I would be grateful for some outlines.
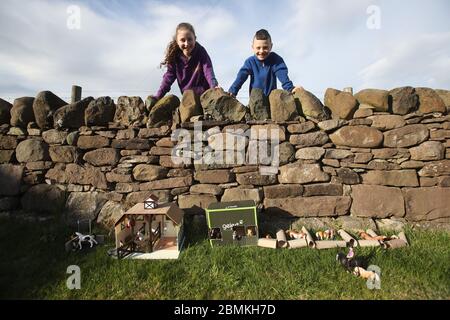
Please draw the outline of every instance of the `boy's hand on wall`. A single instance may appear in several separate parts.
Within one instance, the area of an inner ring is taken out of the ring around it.
[[[296,91],[300,91],[305,89],[301,86],[298,87],[293,87],[295,88],[291,91],[294,95]]]

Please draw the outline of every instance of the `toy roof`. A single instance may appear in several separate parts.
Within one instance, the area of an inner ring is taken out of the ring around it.
[[[153,201],[157,201],[160,199],[155,195],[151,194],[145,201],[149,201],[149,200]]]
[[[208,206],[208,210],[228,209],[231,208],[239,208],[252,207],[256,206],[255,201],[253,200],[243,200],[241,201],[219,202],[212,203]]]
[[[153,209],[144,209],[144,203],[139,203],[134,206],[127,211],[116,221],[115,226],[121,222],[123,218],[129,215],[165,215],[171,219],[175,224],[180,225],[183,220],[184,213],[175,203],[171,202],[171,203],[160,204],[157,208]]]

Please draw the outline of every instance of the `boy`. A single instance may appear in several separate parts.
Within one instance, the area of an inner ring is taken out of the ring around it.
[[[289,91],[294,92],[297,90],[288,76],[288,69],[281,57],[274,52],[271,52],[272,46],[271,37],[267,30],[262,29],[257,31],[254,37],[252,47],[254,55],[246,60],[243,67],[239,71],[236,79],[229,89],[229,94],[235,97],[243,84],[247,79],[249,75],[251,79],[250,84],[250,93],[253,88],[262,89],[265,95],[269,96],[272,90],[277,89],[277,77],[282,84],[283,89]]]

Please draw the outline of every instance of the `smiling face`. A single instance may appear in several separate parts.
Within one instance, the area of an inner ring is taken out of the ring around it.
[[[272,49],[272,42],[269,40],[260,40],[254,39],[253,42],[252,48],[254,53],[258,60],[262,61],[266,59],[270,53]]]
[[[190,57],[196,43],[196,39],[195,34],[191,31],[187,29],[181,29],[177,31],[176,42],[180,49],[186,57]]]

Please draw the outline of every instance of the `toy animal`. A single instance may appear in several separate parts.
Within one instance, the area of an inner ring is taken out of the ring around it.
[[[324,240],[325,239],[325,235],[323,231],[318,231],[317,233],[316,231],[315,237],[316,235],[316,239],[320,240]]]
[[[291,239],[303,239],[307,236],[302,232],[299,232],[295,230],[287,230],[286,232],[287,236]]]
[[[330,240],[334,239],[335,233],[334,235],[334,230],[330,229],[328,229],[324,231],[317,231],[315,235],[318,240]]]
[[[332,229],[328,229],[324,231],[325,237],[328,240],[333,240],[335,236],[335,231]]]
[[[364,240],[369,240],[386,241],[398,238],[398,237],[394,235],[394,236],[389,237],[381,235],[379,236],[372,236],[361,230],[359,232],[359,237]]]
[[[348,272],[352,273],[357,266],[358,268],[358,263],[354,256],[353,248],[349,248],[349,254],[345,255],[346,254],[341,252],[336,255],[336,259],[347,271]]]
[[[95,245],[93,244],[98,244],[98,243],[93,235],[84,235],[78,232],[75,232],[76,235],[78,239],[78,243],[77,246],[81,251],[82,247],[82,243],[85,242],[89,242],[91,248]]]
[[[380,282],[380,277],[376,272],[372,271],[368,271],[361,267],[355,267],[353,273],[355,275],[360,277],[364,279],[369,279],[375,282]]]
[[[363,231],[359,231],[359,237],[364,240],[372,240],[383,241],[387,240],[387,237],[385,236],[377,236],[375,237],[370,235]]]

